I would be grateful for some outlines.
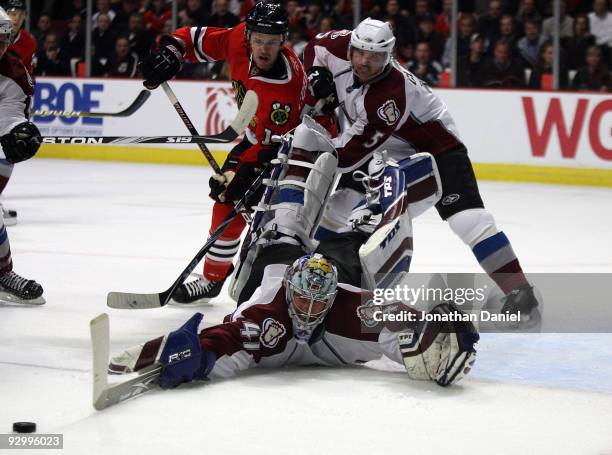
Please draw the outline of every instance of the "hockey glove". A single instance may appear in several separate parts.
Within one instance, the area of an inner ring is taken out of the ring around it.
[[[196,379],[204,379],[213,368],[216,358],[213,352],[202,351],[197,331],[200,322],[204,316],[200,313],[196,313],[182,326],[177,330],[170,333],[167,338],[166,343],[160,357],[160,361],[163,365],[159,380],[159,384],[163,389],[173,388],[182,383],[190,382]]]
[[[457,382],[469,373],[474,364],[476,355],[475,345],[480,338],[474,325],[470,322],[456,321],[448,322],[427,321],[421,324],[414,332],[400,333],[398,338],[401,355],[409,377],[415,380],[433,380],[439,385],[445,387]],[[451,315],[467,315],[451,304],[444,303],[437,306],[428,313],[449,319]]]
[[[331,112],[339,105],[333,75],[327,68],[319,66],[313,66],[308,72],[308,79],[312,95],[318,100],[317,105],[322,113],[327,113]]]
[[[14,164],[28,159],[34,156],[40,146],[42,139],[40,132],[36,126],[30,122],[24,122],[17,125],[8,133],[0,137],[0,143],[7,161]]]
[[[139,63],[139,69],[143,76],[144,80],[143,84],[147,89],[152,90],[156,88],[162,83],[171,79],[179,72],[182,66],[184,50],[184,44],[179,40],[169,35],[165,35],[160,38],[159,48],[153,51]]]

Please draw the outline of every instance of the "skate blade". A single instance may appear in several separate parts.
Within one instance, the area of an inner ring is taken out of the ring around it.
[[[209,306],[213,306],[211,302],[219,296],[211,298],[203,298],[196,300],[192,302],[184,303],[178,302],[172,299],[167,304],[176,307],[190,307]]]
[[[46,303],[46,300],[42,296],[32,299],[23,299],[11,294],[4,291],[0,290],[0,304],[13,305],[29,305],[36,306],[41,305]]]

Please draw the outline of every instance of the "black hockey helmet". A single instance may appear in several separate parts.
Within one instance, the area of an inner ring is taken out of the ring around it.
[[[259,2],[248,12],[246,20],[246,26],[247,30],[260,33],[269,34],[279,34],[285,36],[288,30],[288,20],[286,12],[280,4],[276,3]]]
[[[26,11],[26,4],[24,0],[8,0],[6,4],[5,10],[8,12],[8,11],[17,10],[21,10]]]

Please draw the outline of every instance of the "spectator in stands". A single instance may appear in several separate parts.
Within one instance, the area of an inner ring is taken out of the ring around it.
[[[138,12],[140,5],[138,0],[122,0],[120,6],[117,7],[117,15],[113,23],[115,29],[122,33],[126,33],[129,27],[129,19],[132,14]]]
[[[462,57],[458,61],[457,85],[465,87],[478,87],[482,85],[481,69],[485,60],[485,46],[484,37],[478,33],[472,35],[470,42],[470,54]]]
[[[437,86],[440,81],[440,74],[442,73],[443,69],[440,63],[431,59],[431,51],[427,42],[420,42],[415,45],[414,59],[408,63],[406,67],[409,70],[424,82],[431,86]]]
[[[84,54],[85,42],[85,34],[83,30],[83,19],[79,14],[75,14],[69,22],[68,31],[61,40],[61,47],[66,54],[69,60],[76,59],[84,59],[85,53]]]
[[[144,13],[144,20],[146,28],[156,34],[161,34],[163,31],[165,23],[172,18],[172,13],[163,0],[152,0],[151,5]]]
[[[529,79],[528,87],[536,89],[541,89],[543,88],[552,89],[552,78],[554,58],[553,44],[549,41],[541,46],[536,65],[534,66]],[[561,62],[559,66],[559,89],[563,90],[568,88],[568,71],[564,64]],[[542,75],[548,75],[551,80],[551,85],[548,87],[544,87]]]
[[[493,57],[488,59],[483,63],[481,72],[482,86],[487,87],[525,87],[525,76],[524,69],[520,61],[512,56],[510,46],[506,41],[500,40],[494,46]]]
[[[201,0],[187,0],[186,7],[182,9],[179,15],[181,19],[182,25],[187,25],[188,23],[191,25],[208,25],[210,20],[210,15],[207,11]]]
[[[382,20],[390,23],[395,36],[398,42],[414,42],[416,39],[415,34],[416,36],[415,30],[406,18],[401,14],[399,2],[398,0],[387,0],[384,13],[381,19]]]
[[[109,20],[109,26],[112,26],[114,20],[117,15],[115,11],[111,9],[110,0],[97,0],[96,4],[97,12],[92,15],[92,23],[94,27],[98,24],[98,19],[99,15],[103,14],[107,16]]]
[[[516,25],[513,16],[508,14],[503,14],[500,20],[499,35],[497,41],[502,40],[508,43],[511,54],[514,57],[518,57],[519,53],[518,52],[517,44],[519,37],[516,31]]]
[[[43,76],[67,76],[71,74],[70,69],[69,59],[62,50],[59,45],[59,41],[57,35],[53,32],[48,32],[42,47],[37,53],[37,62],[35,72],[35,74]]]
[[[318,33],[324,33],[335,29],[334,19],[330,16],[323,16],[319,24],[319,26]]]
[[[462,17],[459,26],[459,32],[457,38],[457,56],[458,58],[469,54],[470,50],[470,40],[472,35],[475,31],[475,18],[471,15],[467,14]],[[451,37],[449,37],[446,42],[442,60],[442,64],[446,67],[450,66],[452,45]]]
[[[587,91],[597,91],[608,92],[612,90],[612,78],[610,74],[609,69],[602,61],[602,52],[600,48],[596,46],[592,46],[587,50],[586,59],[586,66],[581,67],[576,73],[572,81],[572,88],[576,90]]]
[[[135,77],[137,72],[138,57],[136,53],[130,51],[129,38],[122,36],[116,39],[116,41],[114,54],[110,57],[107,67],[108,76],[114,77],[131,78]]]
[[[421,19],[428,17],[435,21],[435,17],[430,9],[429,0],[416,0],[415,6],[415,10],[414,15],[408,17],[408,21],[412,29],[416,31],[418,28],[418,24]]]
[[[573,27],[574,19],[570,16],[566,14],[566,4],[565,0],[560,0],[560,13],[561,17],[560,26],[560,34],[561,38],[571,37],[573,32]],[[548,18],[543,21],[542,26],[542,32],[547,39],[552,39],[554,30],[554,16]]]
[[[304,14],[304,8],[302,8],[297,0],[288,0],[285,8],[287,13],[289,29],[290,31],[303,30],[306,28]]]
[[[612,48],[612,14],[608,8],[608,0],[593,0],[593,11],[588,14],[591,32],[595,38],[597,45],[604,45]]]
[[[517,46],[519,53],[525,65],[533,69],[538,62],[538,58],[540,54],[540,48],[546,41],[545,37],[540,32],[540,26],[538,22],[534,20],[528,19],[524,25],[524,30],[525,36],[518,41]]]
[[[418,41],[424,41],[429,43],[432,59],[440,61],[441,59],[445,44],[445,36],[435,31],[433,20],[429,17],[423,17],[419,23],[419,28],[417,32],[416,39]]]
[[[306,32],[309,39],[313,39],[318,32],[319,24],[323,16],[322,13],[322,6],[320,0],[309,0],[307,8],[305,12],[305,18]]]
[[[396,59],[402,66],[406,66],[413,60],[414,56],[414,45],[411,43],[398,43],[396,50]]]
[[[209,24],[212,26],[228,28],[236,26],[240,21],[238,17],[231,13],[228,9],[229,4],[228,0],[214,0],[213,5],[213,14],[210,19]]]
[[[536,7],[536,0],[522,0],[517,14],[516,19],[519,24],[523,26],[525,25],[527,21],[534,21],[539,24],[542,20],[542,18]]]
[[[480,18],[478,25],[478,31],[485,37],[485,42],[494,43],[498,40],[500,35],[499,31],[500,27],[500,22],[503,12],[501,0],[490,0],[488,13],[484,16]]]
[[[595,38],[590,32],[589,20],[587,16],[583,14],[576,16],[576,17],[573,23],[573,36],[562,39],[562,46],[567,51],[568,59],[568,67],[572,70],[576,70],[584,64],[586,56],[587,49],[595,44]]]
[[[110,19],[108,15],[104,14],[98,14],[96,25],[92,33],[92,42],[95,47],[97,59],[108,59],[114,51],[115,39],[116,41],[115,34],[110,29]]]
[[[142,13],[136,12],[131,14],[129,19],[127,35],[130,45],[130,51],[136,53],[140,60],[149,53],[155,39],[155,35],[144,27],[144,19]]]
[[[37,28],[32,33],[32,34],[36,41],[36,48],[41,49],[43,48],[46,36],[51,30],[52,20],[50,14],[42,13],[38,19],[37,24]]]
[[[308,43],[306,39],[305,32],[302,28],[298,28],[291,31],[289,35],[289,45],[300,59],[304,58],[303,57],[303,52]],[[330,17],[324,17],[321,21],[320,25],[323,25],[326,19],[330,20]],[[331,30],[331,28],[328,30],[327,31]]]
[[[434,24],[434,28],[435,32],[441,35],[446,39],[450,34],[451,30],[450,23],[450,17],[452,13],[452,4],[453,0],[443,0],[443,6],[442,11],[435,17]],[[418,26],[422,18],[416,22]]]

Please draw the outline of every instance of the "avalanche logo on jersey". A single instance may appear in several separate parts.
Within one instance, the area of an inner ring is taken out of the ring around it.
[[[260,338],[261,344],[266,347],[270,348],[274,348],[278,343],[281,338],[285,335],[286,331],[284,326],[276,320],[271,318],[266,318],[263,323],[263,329]]]
[[[291,108],[291,106],[287,104],[283,106],[280,102],[274,102],[271,107],[270,119],[274,124],[279,126],[283,125],[287,123],[289,119],[289,115]]]
[[[378,116],[390,126],[394,124],[399,120],[400,116],[400,112],[394,100],[387,100],[382,106],[378,108],[377,113]]]

